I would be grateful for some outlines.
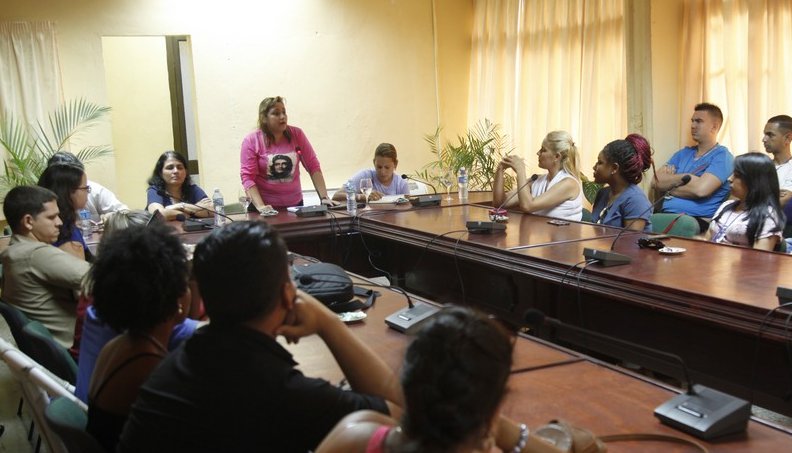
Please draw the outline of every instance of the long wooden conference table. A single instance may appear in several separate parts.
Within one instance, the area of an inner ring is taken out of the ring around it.
[[[607,364],[587,356],[520,333],[516,338],[512,374],[507,385],[508,389],[502,409],[505,414],[535,429],[556,417],[589,429],[598,435],[629,433],[660,433],[695,439],[661,424],[653,415],[654,408],[675,395],[675,391],[664,385]],[[361,322],[349,324],[349,328],[398,372],[411,337],[388,328],[384,322],[384,318],[406,305],[404,296],[394,291],[380,288],[381,295],[367,312],[367,318]],[[772,452],[787,451],[792,445],[792,434],[754,419],[745,433],[727,436],[712,442],[701,442],[712,452],[763,451]],[[307,375],[321,377],[338,384],[343,378],[343,374],[325,344],[316,337],[302,338],[298,345],[289,345],[281,338],[281,343],[293,353],[300,369]],[[633,441],[609,444],[609,451],[616,452],[638,451],[645,452],[683,452],[694,451],[691,447],[659,442]]]
[[[519,325],[527,309],[536,308],[563,322],[679,355],[689,368],[693,380],[788,415],[792,415],[792,365],[786,348],[790,338],[785,325],[789,312],[777,312],[762,324],[768,312],[779,305],[775,294],[777,286],[792,286],[792,260],[791,256],[680,238],[663,240],[668,245],[688,249],[683,255],[669,256],[636,246],[639,233],[626,232],[615,243],[615,250],[632,258],[630,265],[611,267],[583,263],[583,248],[609,249],[620,229],[579,222],[564,226],[550,225],[546,217],[511,212],[505,233],[471,234],[464,229],[466,220],[488,220],[489,193],[472,193],[468,203],[444,200],[439,207],[414,208],[409,205],[377,205],[353,218],[340,211],[322,217],[302,218],[287,212],[264,219],[284,234],[291,250],[337,264],[364,276],[384,275],[377,268],[388,273],[403,289],[441,303],[472,304]],[[637,357],[616,342],[600,341],[559,329],[539,328],[532,334],[593,354],[630,361],[668,376],[681,377],[680,364],[666,357]]]

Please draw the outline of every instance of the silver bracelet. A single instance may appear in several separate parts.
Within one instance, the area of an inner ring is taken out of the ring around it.
[[[529,435],[529,430],[525,424],[519,424],[520,433],[519,438],[516,445],[511,451],[513,453],[521,453],[527,444],[528,439]]]

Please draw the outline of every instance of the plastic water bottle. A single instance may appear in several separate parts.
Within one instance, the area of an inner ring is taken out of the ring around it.
[[[86,209],[79,210],[79,217],[80,219],[78,224],[84,238],[88,238],[92,236],[93,230],[90,211]]]
[[[347,198],[347,213],[353,216],[357,215],[357,205],[356,196],[357,192],[351,179],[344,186]]]
[[[468,198],[468,175],[467,171],[465,167],[460,167],[458,175],[458,194],[459,200],[466,201]]]
[[[213,208],[215,212],[214,221],[215,226],[221,226],[225,223],[224,212],[224,199],[221,193],[219,188],[215,188],[213,194],[212,198],[213,204]]]

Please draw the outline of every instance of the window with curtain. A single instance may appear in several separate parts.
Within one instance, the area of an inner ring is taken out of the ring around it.
[[[680,67],[680,83],[683,90],[679,109],[685,119],[695,104],[702,101],[712,102],[720,106],[725,116],[725,123],[720,132],[719,141],[737,155],[753,150],[764,151],[761,141],[766,120],[775,115],[792,113],[792,0],[685,0],[682,45],[682,60],[685,64]],[[682,128],[680,140],[683,144],[690,141],[689,128]]]
[[[18,120],[30,123],[41,118],[58,106],[62,100],[62,86],[57,47],[55,25],[51,22],[0,22],[0,118],[6,112],[12,112]]]
[[[565,130],[571,133],[581,154],[581,170],[588,176],[598,153],[608,142],[627,135],[624,0],[478,0],[475,5],[473,30],[468,120],[471,124],[485,117],[502,125],[504,132],[510,135],[531,169],[536,168],[534,153],[538,150],[545,135],[552,130]]]

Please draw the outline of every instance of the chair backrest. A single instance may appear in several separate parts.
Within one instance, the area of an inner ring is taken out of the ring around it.
[[[25,352],[33,359],[54,374],[72,384],[75,384],[78,368],[74,360],[65,348],[56,341],[50,332],[44,325],[37,321],[31,321],[22,328],[22,335],[30,348],[30,352]]]
[[[591,223],[593,220],[591,211],[583,207],[582,212],[582,216],[581,221]]]
[[[685,214],[665,213],[654,213],[651,218],[653,234],[666,234],[684,237],[692,237],[700,233],[700,229],[699,222],[693,217]],[[669,227],[673,221],[673,226]]]
[[[7,323],[18,348],[23,352],[29,354],[29,348],[23,335],[22,332],[23,327],[30,322],[30,321],[24,313],[16,307],[1,300],[0,301],[0,312]]]
[[[63,397],[55,397],[46,408],[44,412],[45,418],[50,428],[62,441],[68,452],[76,452],[99,453],[104,451],[98,441],[90,434],[85,430],[87,425],[87,413],[73,401]]]

